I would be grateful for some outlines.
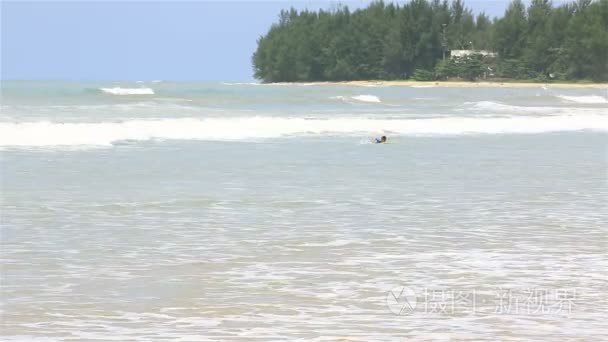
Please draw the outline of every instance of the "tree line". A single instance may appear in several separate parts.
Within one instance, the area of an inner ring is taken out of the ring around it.
[[[338,6],[330,10],[311,11],[281,10],[278,21],[272,25],[266,35],[259,38],[257,48],[252,57],[254,76],[265,82],[327,81],[415,79],[421,80],[460,79],[474,80],[483,77],[499,79],[546,80],[575,80],[588,79],[598,81],[608,81],[608,0],[580,0],[555,7],[550,0],[532,0],[527,8],[521,0],[513,0],[501,18],[491,18],[483,13],[476,15],[460,0],[412,0],[402,5],[375,1],[365,8],[352,11],[346,6]],[[474,54],[457,58],[450,58],[451,50],[492,50],[496,55]]]

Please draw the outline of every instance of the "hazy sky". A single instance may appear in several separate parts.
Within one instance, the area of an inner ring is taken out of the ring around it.
[[[336,1],[192,1],[187,2],[149,1],[120,2],[116,1],[49,1],[29,2],[3,1],[1,3],[2,33],[2,79],[123,80],[252,80],[251,56],[256,46],[256,38],[266,33],[281,9],[290,7],[315,9],[336,6]],[[491,16],[501,16],[509,0],[464,0],[476,12],[484,11]],[[365,7],[370,1],[341,1],[351,7]]]

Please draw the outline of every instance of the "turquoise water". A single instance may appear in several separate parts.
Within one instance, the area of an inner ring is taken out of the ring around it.
[[[480,340],[601,339],[608,336],[605,320],[607,258],[607,164],[608,100],[603,89],[505,88],[443,88],[259,85],[226,83],[107,83],[4,82],[0,138],[2,158],[2,336],[4,340],[211,340],[256,339],[321,340],[476,339]],[[390,145],[370,144],[371,137],[388,134]],[[413,310],[403,310],[403,287]]]

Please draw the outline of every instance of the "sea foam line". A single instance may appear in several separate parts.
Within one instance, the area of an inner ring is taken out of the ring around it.
[[[154,90],[150,88],[127,88],[116,87],[112,88],[100,88],[101,91],[108,94],[117,95],[151,95],[155,94]]]
[[[574,96],[558,95],[557,97],[567,101],[570,102],[586,104],[608,104],[608,99],[602,96],[595,95],[583,96]]]
[[[580,114],[587,113],[591,114],[600,112],[604,113],[608,113],[604,108],[588,107],[579,107],[573,108],[569,107],[549,106],[527,106],[511,105],[498,102],[488,101],[478,101],[474,102],[466,102],[457,110],[466,112],[473,110],[477,112],[490,113],[521,114],[568,114],[575,113]]]
[[[358,95],[354,96],[334,96],[330,98],[340,100],[347,102],[351,100],[362,102],[375,103],[381,103],[381,102],[380,98],[374,95]]]
[[[286,137],[284,136],[321,135],[353,136],[378,132],[388,132],[395,135],[449,135],[472,134],[516,134],[587,130],[608,131],[608,115],[590,114],[535,117],[520,116],[493,118],[449,117],[422,119],[405,119],[335,118],[324,120],[312,120],[303,118],[251,117],[198,119],[194,118],[145,120],[141,119],[118,122],[88,123],[55,123],[46,121],[19,123],[0,123],[0,146],[71,146],[86,145],[107,146],[120,141],[142,141],[154,139],[193,140],[241,140]]]

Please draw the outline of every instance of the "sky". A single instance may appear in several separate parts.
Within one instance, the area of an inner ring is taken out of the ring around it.
[[[256,40],[267,32],[272,23],[276,21],[280,10],[293,6],[299,9],[327,9],[337,5],[336,1],[191,1],[183,2],[161,1],[21,1],[1,0],[1,79],[8,80],[189,80],[253,81],[251,57],[256,47]],[[491,16],[501,16],[510,0],[464,0],[475,13],[483,11]],[[352,8],[365,7],[370,1],[347,1],[340,1]]]

